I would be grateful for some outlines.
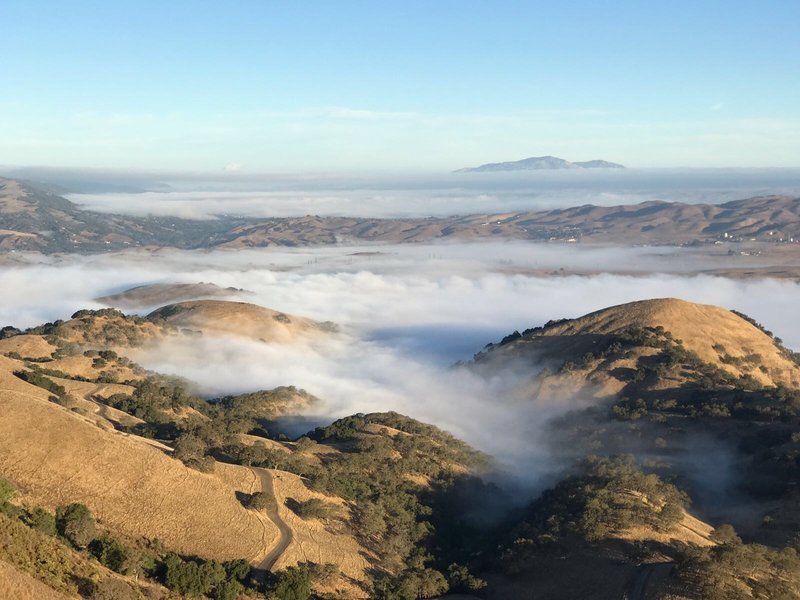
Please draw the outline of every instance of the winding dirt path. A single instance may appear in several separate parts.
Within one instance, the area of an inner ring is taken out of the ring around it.
[[[268,517],[275,525],[279,531],[279,539],[276,545],[259,564],[257,568],[263,571],[271,571],[275,564],[284,552],[287,550],[293,539],[293,534],[291,529],[287,524],[280,516],[276,507],[270,508],[265,511]],[[272,474],[267,470],[262,468],[252,467],[250,468],[261,481],[262,491],[270,495],[275,499]]]
[[[293,534],[291,529],[278,513],[277,506],[264,511],[266,515],[279,530],[279,537],[278,542],[259,564],[256,568],[265,572],[271,571],[275,564],[293,541]],[[261,484],[262,491],[275,498],[272,474],[266,469],[254,467],[249,467]],[[46,401],[36,395],[13,389],[0,388],[0,393],[8,393],[30,398],[40,401]],[[150,445],[154,445],[162,450],[173,451],[170,447],[155,441],[130,434],[121,434],[134,437]],[[90,400],[96,407],[96,413],[106,419],[108,407],[104,404],[95,400]]]

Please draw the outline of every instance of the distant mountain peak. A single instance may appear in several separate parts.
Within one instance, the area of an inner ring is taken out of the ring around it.
[[[547,155],[548,156],[531,157],[516,161],[483,164],[477,167],[458,169],[455,173],[464,172],[496,172],[519,171],[546,170],[579,169],[594,168],[609,168],[620,169],[625,168],[623,165],[603,160],[598,159],[580,162],[571,162],[561,158]]]

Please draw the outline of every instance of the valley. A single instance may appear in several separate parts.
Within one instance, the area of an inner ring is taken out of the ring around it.
[[[520,404],[567,404],[549,419],[543,445],[565,472],[551,471],[552,488],[526,507],[510,497],[508,473],[499,477],[496,461],[437,428],[395,413],[353,414],[291,438],[280,431],[282,418],[303,415],[323,401],[293,387],[207,400],[192,395],[191,383],[144,370],[129,359],[174,337],[221,339],[252,334],[259,344],[308,344],[302,329],[314,322],[249,304],[220,300],[186,301],[154,310],[147,317],[129,316],[112,309],[80,310],[70,319],[24,330],[6,328],[0,341],[0,395],[4,412],[0,469],[14,491],[3,520],[77,502],[87,506],[104,532],[167,570],[196,557],[210,565],[241,558],[252,566],[251,576],[206,584],[212,591],[230,585],[246,594],[257,593],[275,574],[302,567],[318,592],[344,598],[441,593],[449,587],[485,598],[528,597],[523,588],[564,599],[591,588],[595,597],[687,597],[674,590],[702,589],[712,568],[718,590],[746,589],[757,581],[727,569],[728,552],[759,553],[758,578],[795,586],[783,573],[789,554],[779,559],[765,548],[791,545],[798,515],[791,487],[796,474],[786,468],[795,444],[787,437],[800,405],[800,358],[749,317],[714,307],[665,298],[624,304],[574,319],[559,320],[505,337],[459,368],[488,380],[513,368],[513,384],[498,410],[518,411]],[[731,448],[728,460],[743,476],[724,485],[732,506],[724,507],[706,488],[702,472],[687,468],[686,451],[703,442]],[[148,577],[148,586],[184,589],[156,569]],[[40,579],[45,574],[7,554],[9,566]],[[68,594],[78,591],[64,578],[54,588]],[[176,287],[187,297],[210,288]],[[478,512],[497,515],[487,520],[460,517]],[[560,561],[541,571],[527,565],[546,564],[558,555]],[[291,338],[286,333],[287,322],[301,327]],[[596,585],[595,570],[603,571],[604,587]],[[30,585],[15,575],[6,585]],[[113,572],[99,581],[125,581]],[[565,571],[580,563],[564,586]],[[336,328],[315,335],[337,336]]]

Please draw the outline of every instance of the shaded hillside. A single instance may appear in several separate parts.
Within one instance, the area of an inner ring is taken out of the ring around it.
[[[158,217],[140,218],[98,213],[82,210],[66,199],[18,181],[0,178],[0,250],[37,250],[45,252],[99,252],[115,249],[149,245],[191,248],[213,244],[217,238],[231,224],[217,221],[192,221]]]

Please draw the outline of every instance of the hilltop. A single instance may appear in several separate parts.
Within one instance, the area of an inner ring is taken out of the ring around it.
[[[148,321],[174,327],[185,333],[197,332],[201,333],[233,335],[263,341],[285,342],[296,341],[303,335],[325,331],[335,331],[335,325],[331,323],[320,323],[304,318],[286,314],[249,303],[217,300],[198,300],[173,304],[162,307],[146,315]]]
[[[242,337],[265,342],[290,343],[315,334],[336,332],[336,325],[329,322],[318,322],[305,318],[276,311],[250,303],[220,300],[196,300],[161,306],[146,316],[128,315],[114,308],[76,311],[68,320],[59,320],[22,331],[11,326],[0,329],[0,345],[25,357],[46,352],[47,344],[94,350],[111,349],[122,352],[128,349],[155,344],[170,338],[201,335]]]
[[[117,293],[95,298],[97,302],[113,307],[123,309],[136,309],[158,307],[184,301],[234,296],[247,293],[243,290],[231,287],[223,288],[211,283],[200,282],[198,283],[159,283],[136,286]]]
[[[644,382],[648,373],[658,369],[658,377],[653,377],[653,386],[680,388],[702,383],[708,377],[742,382],[747,385],[800,387],[800,366],[795,355],[781,346],[771,334],[745,316],[714,306],[696,304],[676,299],[657,299],[634,302],[604,309],[576,319],[553,321],[543,326],[512,334],[500,343],[491,345],[476,357],[475,364],[479,370],[491,370],[507,364],[536,364],[538,393],[568,395],[579,391],[597,397],[614,397],[633,381]],[[544,375],[538,370],[546,367]]]
[[[582,597],[687,598],[773,597],[779,590],[789,598],[800,595],[799,558],[792,545],[800,519],[795,489],[800,473],[795,461],[800,420],[800,357],[748,316],[716,307],[667,298],[634,302],[603,309],[575,319],[562,319],[510,335],[476,355],[469,368],[492,378],[504,375],[515,383],[497,404],[511,408],[529,403],[547,408],[567,400],[572,409],[547,423],[540,440],[555,459],[572,465],[547,491],[503,524],[498,540],[504,551],[486,557],[480,575],[490,582],[488,598]]]
[[[495,172],[549,170],[598,168],[624,169],[623,165],[603,160],[594,160],[579,162],[571,162],[564,159],[551,156],[542,156],[540,157],[531,157],[516,161],[483,164],[477,167],[458,169],[455,173],[472,173]]]

